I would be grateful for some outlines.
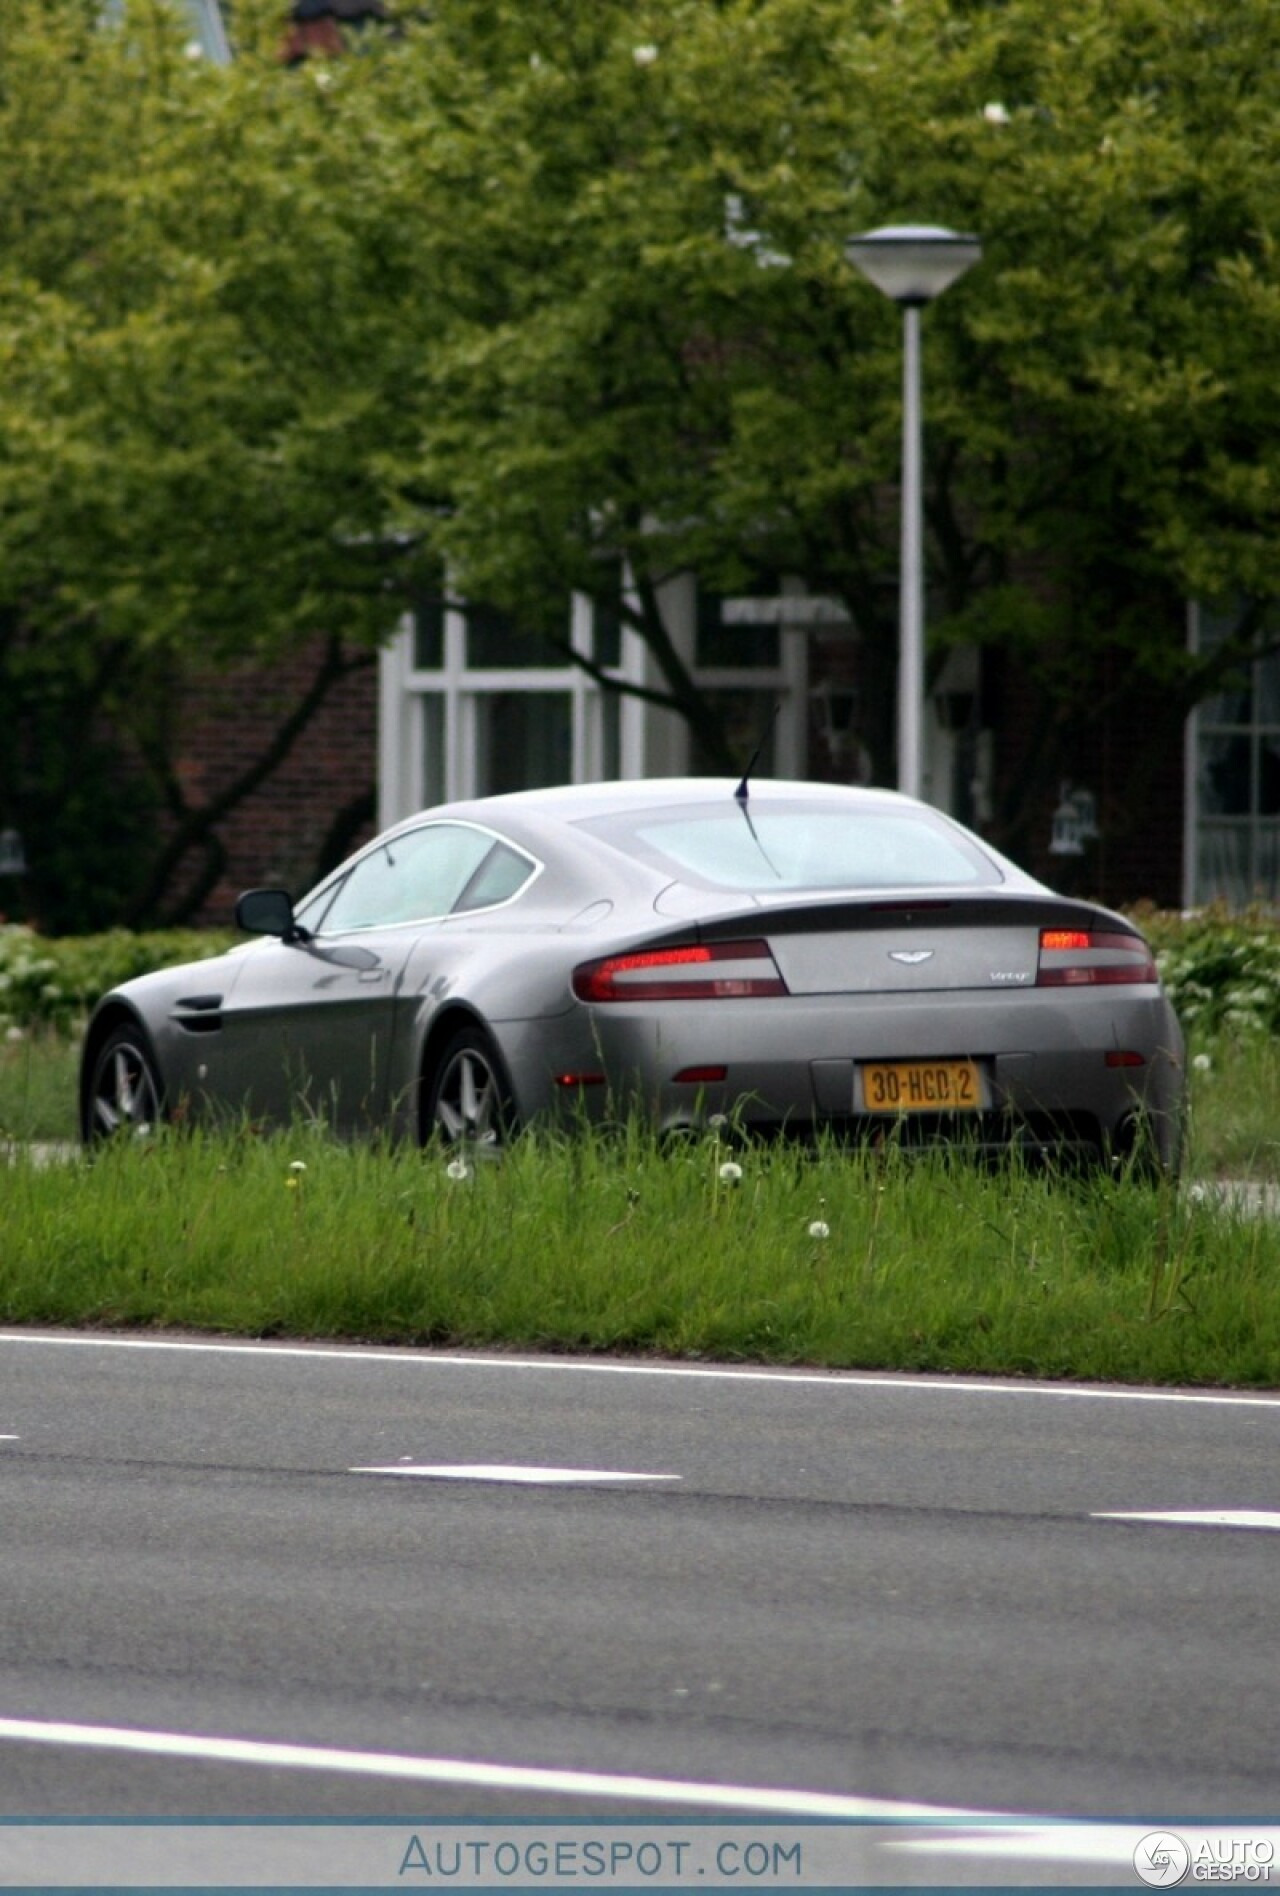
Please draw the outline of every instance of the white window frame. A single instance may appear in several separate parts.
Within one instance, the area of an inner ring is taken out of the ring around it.
[[[449,601],[444,612],[442,665],[428,670],[415,666],[414,617],[406,613],[396,634],[379,656],[378,823],[382,829],[428,806],[425,760],[427,701],[441,702],[444,745],[441,802],[456,802],[479,796],[478,711],[485,695],[536,691],[566,693],[571,700],[572,782],[601,781],[606,771],[605,710],[609,690],[579,665],[485,668],[468,665],[466,612],[462,601]],[[780,659],[775,667],[695,667],[696,587],[692,575],[680,574],[663,585],[662,606],[674,645],[702,690],[748,689],[766,694],[780,705],[774,736],[774,775],[801,778],[806,767],[809,658],[808,627],[817,621],[802,590],[794,591],[795,620],[789,618],[788,598],[760,602],[761,611],[779,618]],[[690,768],[690,735],[684,719],[623,690],[618,701],[618,775],[624,779],[686,774]],[[636,630],[622,626],[618,665],[608,672],[620,682],[661,690],[665,683],[647,646]],[[593,650],[593,607],[586,595],[574,595],[569,609],[571,645],[588,658]]]
[[[1256,865],[1260,859],[1259,845],[1265,828],[1273,833],[1280,829],[1280,817],[1264,815],[1258,807],[1259,746],[1265,733],[1280,733],[1280,721],[1259,717],[1261,695],[1255,678],[1250,691],[1250,713],[1248,721],[1226,726],[1207,723],[1203,706],[1194,707],[1185,723],[1182,888],[1183,907],[1192,908],[1214,899],[1215,892],[1202,892],[1199,873],[1203,824],[1224,819],[1204,816],[1201,806],[1201,739],[1211,730],[1233,731],[1249,739],[1251,780],[1250,811],[1224,821],[1248,830],[1250,863]],[[1193,654],[1201,651],[1203,607],[1194,601],[1188,605],[1187,647]],[[1246,902],[1269,897],[1255,887],[1242,894]],[[1263,661],[1253,660],[1251,669]]]
[[[466,611],[461,602],[450,601],[444,612],[442,666],[419,669],[415,664],[414,616],[406,614],[394,639],[379,656],[379,827],[386,827],[426,806],[426,705],[429,699],[441,702],[444,745],[441,802],[455,802],[479,795],[479,702],[498,693],[552,692],[570,699],[572,781],[600,781],[605,769],[605,702],[609,690],[577,664],[523,667],[479,667],[468,664]],[[593,645],[593,604],[585,595],[574,595],[570,609],[570,640],[574,649],[590,657]],[[639,677],[643,656],[642,642],[624,628],[619,666],[607,668],[613,678]],[[619,766],[624,777],[641,775],[634,732],[629,743],[625,696],[619,708]]]

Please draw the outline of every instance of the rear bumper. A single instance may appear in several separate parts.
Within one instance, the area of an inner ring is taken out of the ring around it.
[[[921,1143],[966,1141],[985,1148],[1125,1153],[1148,1130],[1162,1165],[1177,1165],[1186,1082],[1183,1040],[1176,1018],[1159,989],[913,995],[909,1002],[886,996],[816,996],[577,1008],[563,1018],[552,1072],[533,1035],[511,1054],[513,1078],[525,1117],[571,1110],[598,1121],[639,1107],[661,1129],[695,1126],[720,1113],[752,1131],[834,1128]],[[867,1114],[861,1079],[863,1061],[976,1060],[983,1079],[981,1110],[970,1113]],[[681,1080],[681,1072],[724,1068],[724,1080]],[[573,1073],[604,1076],[577,1087],[562,1084]],[[1140,1057],[1141,1065],[1107,1064],[1121,1054]]]

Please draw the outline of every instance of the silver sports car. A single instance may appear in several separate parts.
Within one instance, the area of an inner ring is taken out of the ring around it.
[[[1131,1154],[1177,1168],[1185,1079],[1182,1037],[1144,937],[1121,915],[1054,894],[944,815],[893,792],[793,783],[700,779],[614,783],[535,791],[438,807],[408,819],[363,848],[296,905],[282,889],[251,890],[237,903],[238,926],[259,938],[218,957],[129,980],[103,998],[88,1028],[81,1078],[81,1125],[86,1141],[176,1118],[233,1113],[268,1123],[311,1113],[343,1133],[380,1127],[403,1137],[500,1145],[520,1126],[611,1120],[640,1107],[660,1130],[694,1127],[721,1113],[747,1131],[840,1132],[1121,1162]]]

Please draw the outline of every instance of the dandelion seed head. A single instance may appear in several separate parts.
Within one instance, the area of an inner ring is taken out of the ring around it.
[[[808,1227],[808,1236],[815,1240],[824,1240],[830,1237],[830,1226],[823,1220],[813,1220]]]
[[[460,1158],[454,1158],[446,1168],[446,1174],[453,1181],[467,1181],[472,1175],[472,1170],[466,1161]]]
[[[1191,1063],[1194,1070],[1204,1072],[1212,1070],[1213,1063],[1211,1055],[1205,1052],[1200,1052],[1194,1056]]]
[[[656,44],[646,43],[636,46],[633,50],[633,59],[636,66],[645,67],[653,65],[659,57],[659,49]]]
[[[740,1164],[733,1161],[726,1161],[720,1165],[718,1174],[721,1181],[730,1185],[736,1185],[741,1182],[743,1175],[743,1169]]]
[[[301,1160],[295,1160],[290,1163],[289,1169],[292,1173],[299,1174],[304,1173],[307,1169],[306,1162]]]

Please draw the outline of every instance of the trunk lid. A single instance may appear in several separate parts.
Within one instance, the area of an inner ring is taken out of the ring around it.
[[[987,894],[971,897],[795,903],[771,911],[758,906],[704,925],[699,936],[708,942],[750,932],[766,937],[789,993],[794,995],[943,992],[968,990],[1029,989],[1036,987],[1042,928],[1115,928],[1117,920],[1088,905],[1041,895]]]

